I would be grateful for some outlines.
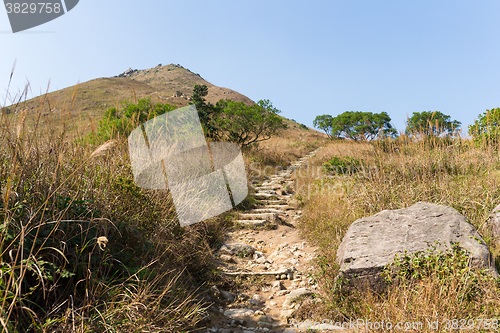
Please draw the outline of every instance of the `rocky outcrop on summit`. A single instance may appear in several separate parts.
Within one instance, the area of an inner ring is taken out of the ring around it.
[[[350,226],[337,252],[337,259],[340,265],[339,277],[344,277],[351,281],[351,285],[360,286],[369,285],[375,288],[383,287],[383,281],[380,274],[385,266],[393,261],[396,254],[404,253],[405,249],[410,253],[429,250],[429,245],[437,245],[436,250],[445,250],[451,247],[452,243],[458,242],[460,246],[470,252],[472,264],[483,267],[488,267],[494,276],[498,276],[485,242],[474,227],[467,222],[466,218],[451,207],[423,202],[418,202],[412,206],[404,209],[382,211],[372,216],[359,219]]]

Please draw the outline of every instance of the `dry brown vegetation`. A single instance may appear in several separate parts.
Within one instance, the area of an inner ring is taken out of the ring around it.
[[[334,141],[325,146],[306,169],[296,173],[299,200],[304,213],[301,228],[305,236],[321,248],[317,263],[316,278],[322,288],[323,306],[304,313],[304,317],[326,318],[342,322],[361,318],[375,322],[423,322],[423,331],[431,331],[426,322],[438,320],[442,325],[445,319],[495,319],[500,320],[500,298],[498,282],[469,269],[455,270],[450,267],[440,267],[435,270],[452,269],[445,281],[436,277],[436,273],[416,281],[409,280],[391,287],[382,295],[372,291],[344,292],[335,280],[339,268],[336,259],[336,251],[345,233],[352,222],[361,217],[372,215],[384,209],[398,209],[407,207],[419,201],[424,201],[451,206],[464,215],[476,227],[488,244],[498,267],[499,249],[485,224],[489,214],[498,203],[500,195],[500,164],[498,147],[483,145],[474,145],[471,140],[457,139],[452,141],[435,138],[415,142],[401,137],[398,141],[371,144],[348,141]],[[358,172],[326,176],[321,165],[336,156],[354,158],[362,162]],[[465,290],[474,292],[464,297]],[[471,279],[463,279],[464,275]]]
[[[40,113],[40,124],[49,123],[52,128],[66,124],[68,133],[86,133],[96,126],[104,111],[111,107],[117,107],[126,100],[134,102],[145,97],[150,97],[152,101],[182,106],[187,106],[195,84],[209,86],[209,94],[206,99],[214,104],[220,99],[230,99],[247,103],[253,103],[249,98],[230,89],[215,86],[189,70],[175,65],[165,65],[149,69],[136,71],[129,77],[115,77],[95,79],[30,99],[25,98],[33,93],[28,87],[23,96],[10,96],[9,100],[13,105],[9,108],[12,113],[20,112],[25,109],[31,115]],[[183,96],[176,96],[178,92],[182,92]],[[43,109],[39,108],[43,105]]]
[[[80,139],[97,127],[95,119],[85,116],[78,103],[78,95],[86,91],[83,86],[76,89],[50,94],[27,103],[20,102],[11,107],[21,112],[0,115],[0,228],[1,259],[0,268],[0,295],[1,299],[0,326],[2,332],[184,332],[202,325],[210,300],[205,296],[210,283],[222,279],[215,269],[212,253],[220,245],[225,229],[231,225],[229,213],[183,228],[179,227],[169,192],[142,189],[134,184],[126,139],[122,138],[96,146]],[[322,135],[291,122],[286,133],[244,152],[247,169],[253,161],[284,167],[311,147],[318,145]],[[110,84],[107,89],[120,89],[112,77]],[[56,105],[52,98],[54,94],[62,94]],[[253,205],[251,200],[245,200],[241,206]],[[99,110],[88,107],[91,112],[99,115]],[[317,142],[311,145],[310,140],[317,137]]]

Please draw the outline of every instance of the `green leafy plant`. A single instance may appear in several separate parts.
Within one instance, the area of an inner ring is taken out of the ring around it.
[[[431,281],[440,285],[444,288],[449,288],[456,286],[461,288],[461,298],[469,302],[481,296],[480,282],[494,279],[487,268],[471,267],[470,253],[466,250],[460,247],[458,243],[453,243],[450,248],[444,251],[437,251],[436,248],[440,245],[438,241],[433,245],[429,245],[429,249],[425,251],[420,251],[410,254],[406,251],[401,255],[396,255],[394,261],[385,267],[383,273],[383,277],[388,284],[395,284],[404,286],[417,284],[423,281]]]
[[[177,107],[169,104],[153,103],[150,98],[139,99],[137,103],[126,102],[122,103],[122,108],[118,109],[114,107],[108,109],[99,122],[97,131],[87,135],[83,141],[87,141],[93,144],[99,144],[112,139],[120,138],[125,138],[137,127],[147,121],[165,113],[176,109]]]
[[[349,156],[345,157],[340,157],[336,156],[331,159],[323,164],[323,169],[325,173],[330,174],[350,174],[358,172],[362,166],[362,161]]]
[[[478,144],[482,143],[486,145],[497,145],[499,141],[500,135],[500,108],[492,108],[494,109],[488,110],[479,116],[479,119],[474,122],[474,124],[469,126],[468,129],[469,134],[473,137],[475,143]]]

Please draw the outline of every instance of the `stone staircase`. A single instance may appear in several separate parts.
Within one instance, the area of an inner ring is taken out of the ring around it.
[[[264,182],[254,186],[255,190],[256,208],[239,214],[236,222],[244,226],[242,230],[228,232],[224,245],[217,252],[219,271],[232,278],[258,278],[260,282],[248,289],[227,291],[218,289],[215,285],[211,289],[212,297],[219,299],[220,306],[216,308],[212,307],[205,332],[217,333],[234,333],[269,332],[283,333],[304,332],[293,328],[289,321],[297,310],[305,303],[313,303],[320,300],[314,298],[314,292],[317,287],[316,283],[309,273],[312,269],[310,261],[316,257],[316,249],[302,239],[295,226],[302,213],[293,206],[293,182],[291,176],[295,169],[305,167],[310,158],[316,154],[318,149],[301,158],[286,169],[270,177]]]

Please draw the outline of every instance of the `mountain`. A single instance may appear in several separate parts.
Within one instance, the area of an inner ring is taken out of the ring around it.
[[[77,115],[79,119],[94,120],[100,117],[105,110],[126,100],[133,101],[150,96],[152,101],[182,106],[188,105],[195,84],[206,84],[210,90],[206,100],[214,104],[221,99],[230,99],[250,104],[254,103],[251,99],[231,89],[216,86],[205,80],[198,74],[194,73],[180,65],[171,64],[165,66],[159,65],[153,68],[144,70],[130,69],[115,77],[101,78],[95,79],[85,82],[47,94],[48,100],[43,95],[23,102],[18,109],[27,109],[32,112],[40,108],[44,100],[43,115],[50,113],[67,113]]]

